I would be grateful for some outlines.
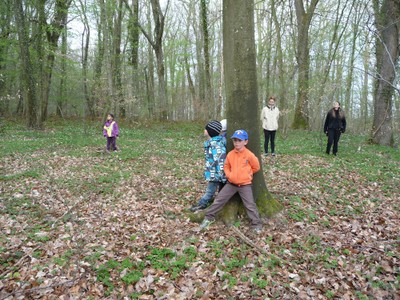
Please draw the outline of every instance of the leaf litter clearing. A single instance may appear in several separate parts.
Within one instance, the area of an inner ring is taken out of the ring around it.
[[[202,161],[193,163],[191,157],[186,157],[175,166],[156,156],[149,157],[149,163],[144,166],[140,160],[123,161],[113,154],[113,171],[101,174],[104,156],[69,157],[60,153],[46,154],[35,152],[29,157],[16,155],[5,159],[1,166],[7,176],[14,176],[32,169],[44,170],[45,176],[31,177],[25,176],[15,180],[1,180],[0,225],[2,229],[0,241],[1,266],[0,299],[98,299],[105,298],[170,299],[295,299],[361,299],[366,296],[375,299],[399,299],[399,201],[398,184],[393,180],[389,189],[378,182],[371,182],[353,171],[327,172],[320,174],[314,170],[332,167],[333,162],[321,157],[288,155],[280,155],[275,164],[263,157],[265,176],[269,190],[286,208],[272,219],[264,219],[265,226],[261,235],[255,236],[250,233],[246,217],[241,218],[238,229],[216,222],[206,232],[199,232],[197,223],[190,223],[186,209],[200,197],[206,185],[201,177]],[[185,266],[174,273],[172,267],[164,268],[163,263],[173,257],[170,265],[177,265],[178,257],[185,257],[189,248],[195,252],[193,260],[186,259]],[[162,249],[172,251],[156,264],[149,257]],[[138,278],[127,281],[127,277],[135,268],[131,266],[141,266]],[[176,178],[177,168],[191,165],[182,178]],[[119,267],[103,268],[114,261]],[[13,203],[20,203],[17,211],[12,211]],[[131,264],[127,267],[120,267],[127,259]],[[99,276],[101,270],[107,275]]]

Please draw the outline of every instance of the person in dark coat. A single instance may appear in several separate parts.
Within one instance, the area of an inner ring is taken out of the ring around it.
[[[336,101],[333,106],[333,108],[328,111],[324,125],[324,131],[328,138],[327,146],[326,149],[326,153],[329,154],[333,143],[333,155],[337,156],[338,148],[338,144],[341,134],[345,132],[346,128],[346,120],[345,115],[343,111],[340,107],[340,103]]]

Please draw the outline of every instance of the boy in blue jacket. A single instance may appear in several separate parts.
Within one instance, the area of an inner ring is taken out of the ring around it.
[[[224,164],[226,156],[226,139],[220,135],[222,128],[220,121],[213,120],[206,125],[204,133],[207,139],[204,143],[205,165],[204,176],[208,183],[206,191],[197,204],[193,205],[189,210],[193,212],[205,209],[209,205],[213,198],[216,191],[222,188],[226,181],[224,170]]]

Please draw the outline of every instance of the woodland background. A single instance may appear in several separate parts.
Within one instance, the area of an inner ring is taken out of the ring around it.
[[[102,118],[111,111],[119,119],[142,120],[199,120],[220,119],[226,117],[226,99],[224,79],[222,18],[223,14],[222,1],[212,0],[149,0],[51,0],[17,1],[5,0],[0,3],[0,111],[2,115],[19,115],[24,117],[29,127],[41,128],[50,115],[62,117]],[[289,128],[321,129],[323,120],[333,101],[339,101],[346,112],[351,131],[355,133],[370,133],[373,142],[385,145],[398,144],[400,111],[398,70],[399,44],[399,0],[308,1],[298,0],[286,1],[254,1],[254,14],[259,106],[263,105],[267,96],[276,95],[281,113],[281,131],[284,135]]]

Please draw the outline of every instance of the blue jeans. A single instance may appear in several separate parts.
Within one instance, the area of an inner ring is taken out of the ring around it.
[[[213,181],[209,181],[205,192],[204,194],[199,201],[198,205],[201,206],[208,206],[208,205],[212,200],[218,188],[219,191],[222,188],[223,184],[224,183]]]

